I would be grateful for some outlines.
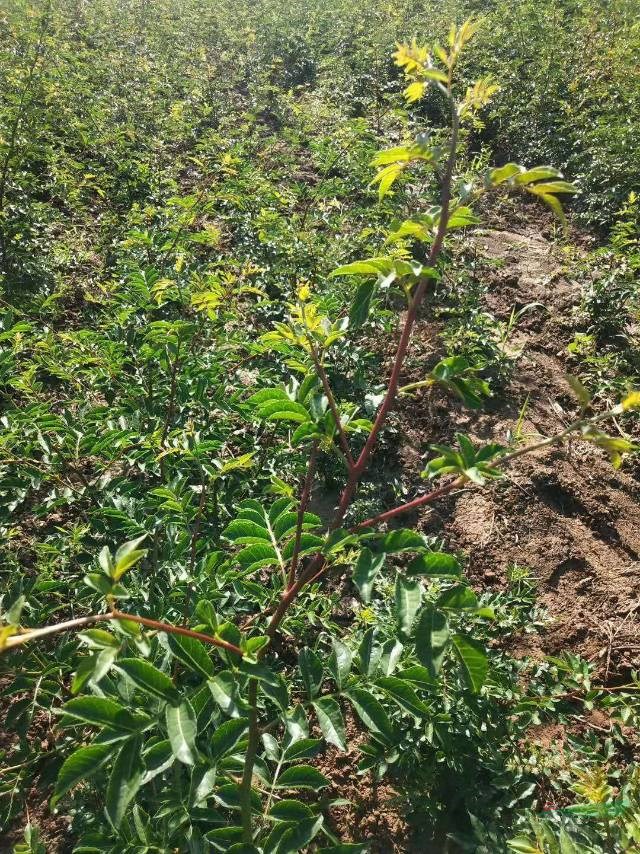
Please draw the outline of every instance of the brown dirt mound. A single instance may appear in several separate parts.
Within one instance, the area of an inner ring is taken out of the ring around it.
[[[540,597],[554,621],[537,640],[538,649],[532,648],[531,636],[524,637],[521,652],[529,655],[571,650],[600,663],[602,679],[640,665],[640,489],[637,464],[629,462],[617,473],[601,451],[576,441],[570,446],[515,460],[506,479],[488,488],[464,491],[438,507],[421,513],[418,523],[426,532],[443,534],[451,547],[467,553],[469,575],[480,587],[504,587],[506,569],[513,563],[529,568],[538,580]],[[580,302],[580,286],[568,277],[560,251],[535,226],[525,225],[521,232],[486,230],[475,235],[474,252],[485,263],[491,284],[487,298],[488,308],[497,317],[507,321],[513,308],[537,301],[543,304],[524,315],[509,346],[521,352],[511,383],[493,413],[469,414],[447,400],[433,404],[419,398],[402,404],[403,418],[412,425],[399,452],[406,466],[415,467],[430,441],[450,441],[456,429],[480,441],[505,441],[508,429],[514,429],[521,407],[528,401],[522,429],[531,438],[558,432],[577,415],[576,402],[567,383],[566,347],[573,337],[572,309]],[[432,322],[424,321],[416,350],[427,353],[434,338]]]
[[[403,800],[388,780],[376,781],[370,773],[358,774],[358,763],[361,757],[358,745],[367,740],[367,736],[348,709],[344,709],[348,749],[343,753],[332,747],[314,761],[315,766],[331,780],[331,788],[326,796],[328,800],[345,799],[348,803],[338,806],[333,806],[327,811],[330,825],[343,842],[360,842],[365,839],[371,846],[371,854],[401,854],[408,850],[407,845],[411,835],[409,827],[403,815]]]

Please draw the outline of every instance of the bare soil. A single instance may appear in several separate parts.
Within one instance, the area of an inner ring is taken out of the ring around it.
[[[551,654],[566,650],[583,655],[599,665],[601,679],[611,680],[640,665],[640,489],[637,462],[629,460],[616,472],[603,451],[576,440],[570,444],[516,460],[505,479],[486,488],[464,490],[437,507],[420,512],[416,524],[426,532],[443,536],[450,546],[468,556],[467,571],[473,582],[481,589],[504,587],[507,569],[514,563],[530,569],[538,584],[540,602],[548,609],[552,621],[541,635],[524,637],[522,647],[513,651],[529,655]],[[419,397],[402,403],[402,422],[411,424],[400,450],[404,465],[419,471],[429,442],[449,442],[458,430],[481,442],[505,442],[526,403],[522,432],[532,440],[558,432],[578,415],[577,403],[565,378],[571,371],[566,352],[575,330],[574,308],[580,303],[580,285],[571,279],[560,250],[544,235],[540,226],[525,222],[519,231],[485,230],[475,235],[474,247],[490,278],[487,307],[496,317],[507,321],[513,309],[535,301],[543,305],[524,314],[508,346],[521,353],[506,392],[485,411],[479,414],[462,409],[447,397],[428,403]],[[416,337],[433,340],[433,324],[425,320]],[[611,423],[608,427],[615,435],[619,425]]]

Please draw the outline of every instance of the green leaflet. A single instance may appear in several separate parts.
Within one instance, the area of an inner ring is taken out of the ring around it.
[[[212,695],[215,701],[226,714],[235,718],[240,716],[240,713],[237,702],[237,687],[234,675],[231,671],[226,670],[219,673],[211,680],[208,683]]]
[[[315,767],[308,765],[296,765],[286,769],[279,777],[276,784],[278,788],[307,788],[317,791],[322,788],[328,786],[331,782],[319,771]]]
[[[51,800],[51,806],[54,807],[61,797],[78,783],[89,778],[99,770],[108,760],[118,745],[111,744],[94,744],[77,750],[68,757],[63,764],[58,775],[54,794]]]
[[[351,263],[340,267],[336,269],[331,273],[331,277],[346,276],[355,276],[376,277],[380,275],[385,276],[389,274],[393,269],[394,265],[394,260],[389,257],[379,257]]]
[[[168,736],[175,757],[181,762],[187,765],[194,765],[197,754],[195,742],[197,731],[197,724],[194,710],[188,700],[184,700],[178,705],[168,704],[165,708],[165,717]]]
[[[398,529],[392,531],[385,535],[376,544],[379,550],[386,553],[394,553],[408,550],[411,551],[422,551],[425,547],[425,541],[424,537],[415,531],[408,529]]]
[[[291,558],[293,554],[298,517],[298,512],[291,509],[291,501],[286,498],[275,501],[268,510],[258,501],[250,499],[239,504],[237,517],[222,531],[225,537],[237,544],[246,546],[236,554],[236,559],[242,568],[250,573],[267,566],[275,566]],[[300,555],[319,549],[324,545],[324,539],[309,532],[321,525],[321,519],[313,513],[305,512],[302,523],[302,534],[300,544]]]
[[[411,560],[406,569],[407,576],[419,576],[442,577],[459,576],[461,572],[461,565],[457,558],[453,555],[442,552],[428,552],[417,556]]]
[[[407,682],[400,678],[390,676],[385,677],[380,677],[375,683],[402,708],[412,714],[418,717],[428,716],[430,711],[428,707],[419,699],[413,687]]]
[[[247,401],[252,413],[256,414],[259,419],[267,420],[272,422],[287,421],[291,423],[302,423],[312,420],[309,411],[302,404],[291,399],[283,389],[279,388],[265,389],[251,396]]]
[[[323,825],[324,817],[320,815],[298,820],[293,827],[287,828],[280,838],[277,848],[277,854],[296,854],[308,846],[318,833]]]
[[[137,548],[146,539],[147,534],[144,535],[126,543],[119,547],[115,554],[113,570],[109,573],[115,581],[119,580],[125,572],[143,558],[148,552]]]
[[[377,640],[378,630],[374,627],[370,627],[363,636],[358,652],[360,670],[364,676],[371,676],[377,669],[382,655],[383,649],[381,645]]]
[[[324,671],[322,662],[317,654],[312,650],[305,648],[300,651],[298,658],[298,663],[303,682],[309,699],[313,699],[318,693],[322,684]]]
[[[395,593],[395,602],[396,616],[401,635],[408,636],[411,632],[415,617],[420,607],[422,599],[422,588],[419,580],[407,579],[402,575],[398,575],[396,580]]]
[[[273,546],[266,543],[256,543],[241,550],[237,556],[237,560],[241,567],[250,572],[266,566],[277,565],[279,562],[278,556]]]
[[[358,715],[367,728],[372,732],[383,737],[387,741],[394,741],[395,734],[391,723],[379,701],[369,692],[364,689],[354,687],[344,692],[346,697],[349,699]]]
[[[370,602],[373,589],[373,584],[376,576],[383,567],[385,560],[385,554],[375,555],[367,548],[363,548],[360,553],[353,574],[353,581],[360,593],[363,602],[367,604]]]
[[[135,739],[123,745],[114,763],[108,783],[105,802],[106,811],[110,821],[116,829],[120,826],[130,804],[141,786],[144,774],[144,769],[140,752],[141,748],[141,743],[139,739]]]
[[[168,634],[168,644],[175,657],[181,661],[187,668],[206,678],[213,676],[214,670],[213,663],[206,648],[203,643],[196,638],[173,634]]]
[[[65,704],[60,711],[70,717],[95,726],[110,727],[114,729],[128,731],[132,733],[136,732],[152,721],[149,717],[140,714],[134,715],[118,703],[107,698],[101,697],[85,696],[72,699]]]
[[[171,679],[152,665],[142,659],[127,658],[118,660],[117,667],[140,689],[163,700],[174,703],[179,702],[180,696]]]
[[[446,615],[431,605],[426,605],[421,611],[416,630],[415,636],[416,654],[419,660],[427,669],[432,677],[437,677],[441,667],[449,642],[450,636],[448,623]]]
[[[269,813],[269,817],[284,821],[299,821],[311,817],[312,813],[308,805],[294,799],[283,799],[272,806]]]
[[[339,689],[341,689],[351,670],[353,657],[349,648],[339,640],[331,638],[332,647],[332,651],[327,662],[327,666]]]
[[[316,755],[322,750],[323,744],[322,739],[310,738],[297,741],[292,744],[284,751],[283,758],[283,762],[292,762],[304,759],[311,758]]]
[[[320,726],[324,739],[329,743],[334,745],[344,752],[346,749],[346,739],[344,722],[341,710],[336,699],[329,697],[316,699],[312,704],[318,718],[318,722]]]
[[[349,321],[350,327],[355,328],[362,326],[369,316],[372,300],[376,293],[377,289],[377,282],[369,280],[361,283],[358,287],[349,312]]]
[[[456,610],[472,610],[478,607],[477,597],[471,588],[463,584],[459,584],[446,590],[437,598],[436,607],[445,609]]]
[[[270,543],[270,536],[268,530],[252,520],[238,518],[229,524],[223,531],[223,535],[234,542],[240,544]]]
[[[248,728],[248,723],[247,719],[241,718],[228,720],[219,725],[212,736],[211,743],[211,751],[214,758],[221,758],[234,749]]]
[[[162,773],[174,764],[175,758],[169,740],[162,740],[154,744],[142,753],[145,767],[145,773],[141,785],[145,785],[156,776]]]
[[[452,643],[461,664],[461,670],[467,686],[474,692],[478,692],[484,683],[488,670],[488,658],[484,646],[479,642],[465,634],[453,634]]]

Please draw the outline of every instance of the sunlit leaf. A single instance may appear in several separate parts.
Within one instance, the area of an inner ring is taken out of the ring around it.
[[[195,739],[197,732],[197,724],[194,710],[188,700],[183,700],[177,705],[168,704],[165,708],[165,719],[170,743],[175,757],[181,762],[187,765],[194,765],[197,753]]]
[[[106,792],[105,806],[107,814],[111,823],[115,828],[119,828],[131,802],[135,797],[142,783],[144,775],[144,769],[140,752],[141,743],[138,739],[126,744],[121,749],[113,765]]]
[[[468,687],[477,694],[484,682],[488,671],[488,659],[484,646],[478,641],[465,634],[454,634],[451,639],[454,648],[460,661],[463,675]]]
[[[96,744],[78,749],[65,760],[59,772],[54,793],[51,802],[52,808],[58,802],[61,797],[78,783],[87,779],[97,772],[109,759],[115,748],[115,744]]]
[[[327,742],[334,745],[343,751],[346,750],[346,739],[344,722],[341,710],[337,701],[330,697],[325,697],[317,699],[313,703],[313,708],[315,709],[323,736]]]

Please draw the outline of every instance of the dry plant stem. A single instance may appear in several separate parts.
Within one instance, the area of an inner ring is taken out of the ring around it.
[[[309,502],[313,480],[315,473],[318,448],[318,440],[314,440],[309,457],[306,475],[300,500],[298,512],[295,538],[294,549],[288,576],[287,588],[291,587],[295,581],[300,549],[302,532],[304,521],[304,516]]]
[[[137,623],[158,631],[190,637],[239,655],[243,657],[243,651],[235,645],[221,639],[199,632],[179,626],[175,626],[148,618],[142,617],[113,609],[111,612],[77,618],[65,622],[27,631],[22,634],[10,636],[5,643],[5,649],[10,649],[32,640],[62,632],[71,629],[75,629],[101,621],[124,620]]]
[[[324,367],[321,362],[319,355],[313,343],[309,340],[310,351],[313,363],[317,373],[320,378],[336,426],[342,450],[346,459],[349,471],[353,471],[354,461],[349,446],[348,441],[341,422],[339,413],[335,399]]]
[[[258,684],[256,678],[250,680],[248,688],[249,720],[249,734],[242,779],[240,785],[239,797],[241,810],[243,834],[243,842],[252,843],[252,808],[251,799],[253,772],[258,749],[260,732],[258,724],[257,697]]]
[[[16,647],[34,639],[41,638],[63,632],[71,629],[75,629],[101,621],[114,619],[113,613],[105,613],[103,614],[86,616],[47,626],[26,631],[20,634],[10,636],[6,640],[2,651]]]

